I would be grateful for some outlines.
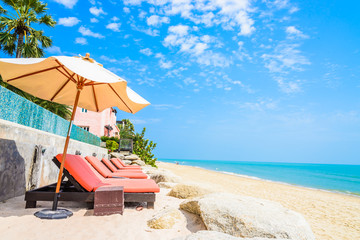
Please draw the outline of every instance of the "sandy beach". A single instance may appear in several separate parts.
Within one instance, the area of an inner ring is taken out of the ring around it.
[[[183,211],[180,221],[175,224],[172,229],[153,230],[147,226],[147,221],[156,213],[166,207],[178,207],[183,200],[167,196],[169,189],[161,189],[155,204],[155,209],[145,209],[136,212],[134,205],[127,205],[123,215],[115,215],[99,217],[93,216],[93,210],[86,210],[85,205],[74,203],[63,203],[59,205],[74,211],[74,216],[64,220],[42,220],[34,217],[33,213],[44,208],[52,207],[50,202],[39,202],[37,209],[24,209],[25,203],[22,196],[10,199],[0,204],[0,231],[2,235],[1,239],[35,239],[40,240],[45,239],[135,239],[171,239],[187,235],[193,232],[205,229],[198,217]],[[159,167],[169,170],[182,178],[184,182],[196,182],[212,188],[217,191],[228,192],[266,199],[281,203],[286,207],[302,214],[309,223],[317,239],[332,240],[350,240],[360,239],[360,198],[346,195],[299,187],[225,174],[193,167],[160,162]]]
[[[220,191],[224,191],[236,194],[241,194],[273,201],[281,203],[282,205],[303,215],[309,223],[317,239],[326,240],[351,240],[360,239],[360,197],[357,197],[318,190],[294,186],[278,183],[230,175],[204,169],[165,163],[158,163],[159,167],[167,169],[182,177],[188,181],[206,183]]]

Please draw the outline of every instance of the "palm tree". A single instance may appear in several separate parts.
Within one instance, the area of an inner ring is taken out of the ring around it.
[[[47,5],[37,0],[2,0],[5,6],[9,8],[9,11],[0,5],[0,45],[3,51],[10,55],[16,54],[16,58],[25,57],[44,57],[44,52],[43,48],[51,47],[52,43],[51,38],[43,35],[45,33],[41,30],[37,30],[30,26],[33,24],[43,24],[50,27],[54,27],[56,23],[51,16],[45,13],[47,9]]]
[[[41,30],[37,30],[31,27],[32,24],[43,24],[50,27],[54,27],[56,23],[51,16],[46,14],[47,5],[37,0],[2,0],[3,5],[0,5],[0,48],[6,53],[13,56],[16,52],[16,58],[25,57],[25,58],[34,57],[41,57],[45,56],[43,48],[51,47],[52,43],[51,38],[43,35],[45,33]],[[0,76],[0,85],[35,103],[56,114],[68,120],[71,113],[68,106],[61,104],[37,98],[2,81]],[[2,6],[6,6],[9,10],[7,10]]]

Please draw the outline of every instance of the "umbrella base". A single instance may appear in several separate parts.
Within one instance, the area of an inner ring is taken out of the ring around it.
[[[49,209],[44,209],[40,211],[39,211],[34,214],[35,216],[41,219],[64,219],[72,216],[73,214],[72,212],[66,209],[59,209],[55,210]]]

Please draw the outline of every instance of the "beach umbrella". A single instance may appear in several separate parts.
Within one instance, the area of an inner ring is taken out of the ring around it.
[[[123,79],[105,68],[100,64],[90,58],[90,53],[83,57],[54,56],[46,58],[4,58],[0,59],[0,71],[3,81],[37,97],[47,100],[59,103],[73,106],[72,113],[63,151],[63,156],[58,177],[54,198],[53,206],[51,210],[46,209],[42,211],[44,218],[64,218],[72,215],[71,212],[65,209],[57,209],[58,198],[60,189],[64,165],[72,127],[75,114],[77,107],[84,108],[93,111],[99,112],[107,108],[116,106],[121,110],[131,113],[134,113],[151,104],[144,99],[127,86],[127,82]]]

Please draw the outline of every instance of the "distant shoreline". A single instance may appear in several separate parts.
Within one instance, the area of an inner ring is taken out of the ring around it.
[[[200,166],[181,164],[181,162],[186,161],[202,161],[206,162],[207,160],[194,160],[172,159],[167,159],[165,160],[175,161],[173,162],[162,161],[165,159],[159,159],[158,162],[161,162],[173,164],[179,163],[179,165],[193,167],[202,169],[216,172],[245,178],[257,180],[270,182],[283,184],[291,186],[298,187],[315,190],[318,190],[326,192],[341,194],[360,198],[360,193],[356,192],[336,190],[324,188],[320,188],[301,185],[302,184],[289,183],[289,182],[273,180],[256,176],[254,176],[243,174],[227,171],[222,171],[217,169],[213,169]],[[257,162],[255,163],[274,164],[302,164],[300,163],[288,163],[268,162]],[[214,160],[208,160],[208,161],[212,161],[217,162]],[[338,165],[336,164],[327,164],[330,165]],[[248,162],[240,162],[243,163],[250,163]],[[303,163],[306,164],[311,164],[313,163]],[[231,162],[237,162],[235,161],[228,161]],[[317,165],[317,163],[313,164]],[[344,164],[342,165],[346,165],[348,164]],[[341,165],[343,164],[338,164]],[[354,165],[357,166],[359,165]]]

